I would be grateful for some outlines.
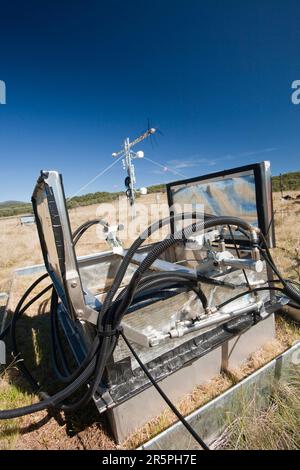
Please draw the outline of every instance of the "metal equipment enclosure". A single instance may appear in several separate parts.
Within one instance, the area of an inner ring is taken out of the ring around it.
[[[182,204],[203,205],[205,213],[244,218],[253,228],[250,237],[241,230],[228,231],[227,227],[217,226],[202,233],[194,233],[183,243],[175,244],[164,251],[148,269],[146,274],[165,272],[186,274],[197,278],[209,303],[203,307],[195,290],[173,286],[138,296],[128,309],[122,320],[123,329],[141,359],[156,380],[160,382],[171,398],[177,400],[201,383],[218,373],[230,363],[237,365],[266,341],[274,336],[274,320],[272,314],[282,303],[266,290],[253,295],[251,291],[218,310],[217,306],[244,292],[245,288],[268,285],[271,274],[255,247],[255,229],[259,227],[266,237],[270,246],[274,245],[272,197],[269,162],[257,164],[168,184],[167,188],[170,211],[175,213]],[[104,301],[128,250],[111,250],[78,260],[76,256],[61,177],[57,172],[50,171],[41,173],[32,200],[46,268],[52,280],[60,301],[55,313],[77,364],[81,364],[97,332],[96,323]],[[102,380],[93,398],[100,412],[108,412],[117,442],[121,442],[133,431],[162,410],[163,404],[124,342],[120,337],[107,364]],[[155,245],[140,246],[132,258],[117,294],[128,285],[133,275]],[[177,231],[176,218],[169,227],[172,234]]]

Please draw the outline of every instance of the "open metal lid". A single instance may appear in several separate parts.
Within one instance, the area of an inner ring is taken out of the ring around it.
[[[96,323],[98,315],[98,312],[86,304],[78,266],[74,248],[61,174],[55,171],[42,171],[34,190],[32,197],[32,202],[36,220],[37,227],[46,268],[51,278],[58,295],[65,309],[73,319],[81,319]]]
[[[189,179],[174,182],[167,185],[168,200],[171,212],[184,212],[184,205],[192,205],[189,211],[196,210],[195,205],[202,206],[202,211],[219,216],[222,215],[235,216],[246,220],[251,224],[259,227],[264,235],[267,236],[267,240],[270,247],[275,247],[275,240],[273,218],[272,190],[271,181],[270,162],[264,160],[264,162],[222,171]],[[172,227],[174,231],[177,227]]]

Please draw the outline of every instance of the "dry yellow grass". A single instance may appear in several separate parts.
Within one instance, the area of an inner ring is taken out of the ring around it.
[[[271,400],[266,408],[262,409],[258,406],[256,393],[254,393],[250,402],[242,399],[238,415],[228,415],[226,428],[215,444],[218,449],[235,450],[300,450],[299,424],[300,418],[300,378],[299,374],[291,378],[289,382],[279,382],[273,387]]]
[[[296,199],[288,201],[281,199],[280,193],[274,193],[274,207],[276,211],[275,216],[275,226],[277,245],[274,254],[279,270],[286,275],[298,281],[300,280],[300,199]],[[300,193],[298,192],[290,192],[289,194],[295,197]]]
[[[22,226],[17,216],[16,218],[0,219],[0,242],[1,246],[0,257],[0,292],[8,291],[14,270],[18,268],[32,265],[42,263],[42,256],[37,231],[35,225],[27,225]],[[74,230],[84,222],[100,217],[102,217],[110,223],[114,222],[113,217],[113,212],[105,205],[94,205],[73,209],[69,211],[70,219],[72,230]],[[103,236],[99,236],[99,229],[92,227],[83,237],[76,249],[77,255],[79,256],[102,251],[109,248],[104,239]],[[118,211],[120,203],[122,216],[126,210],[130,213],[130,209],[126,198],[122,197],[120,201],[113,201],[112,206],[116,212],[116,222],[119,222]],[[147,207],[157,203],[156,194],[148,194],[137,201]],[[138,236],[140,229],[138,222],[135,229],[128,233],[128,236],[124,241],[126,247]],[[156,214],[155,221],[161,216],[167,216],[166,206],[161,213]],[[161,204],[166,203],[166,198],[165,194],[159,194],[159,200]],[[165,229],[164,234],[168,234]]]

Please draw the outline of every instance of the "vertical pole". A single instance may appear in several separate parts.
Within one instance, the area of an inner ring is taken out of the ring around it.
[[[132,219],[134,219],[136,215],[135,206],[135,176],[132,162],[129,137],[127,138],[124,143],[125,157],[126,167],[128,176],[130,179],[130,183],[129,185],[131,194],[130,201],[131,209],[131,213]]]

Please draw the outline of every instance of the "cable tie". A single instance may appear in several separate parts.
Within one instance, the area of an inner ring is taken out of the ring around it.
[[[124,329],[120,326],[113,330],[98,330],[98,336],[103,337],[108,337],[119,336],[123,330]]]

